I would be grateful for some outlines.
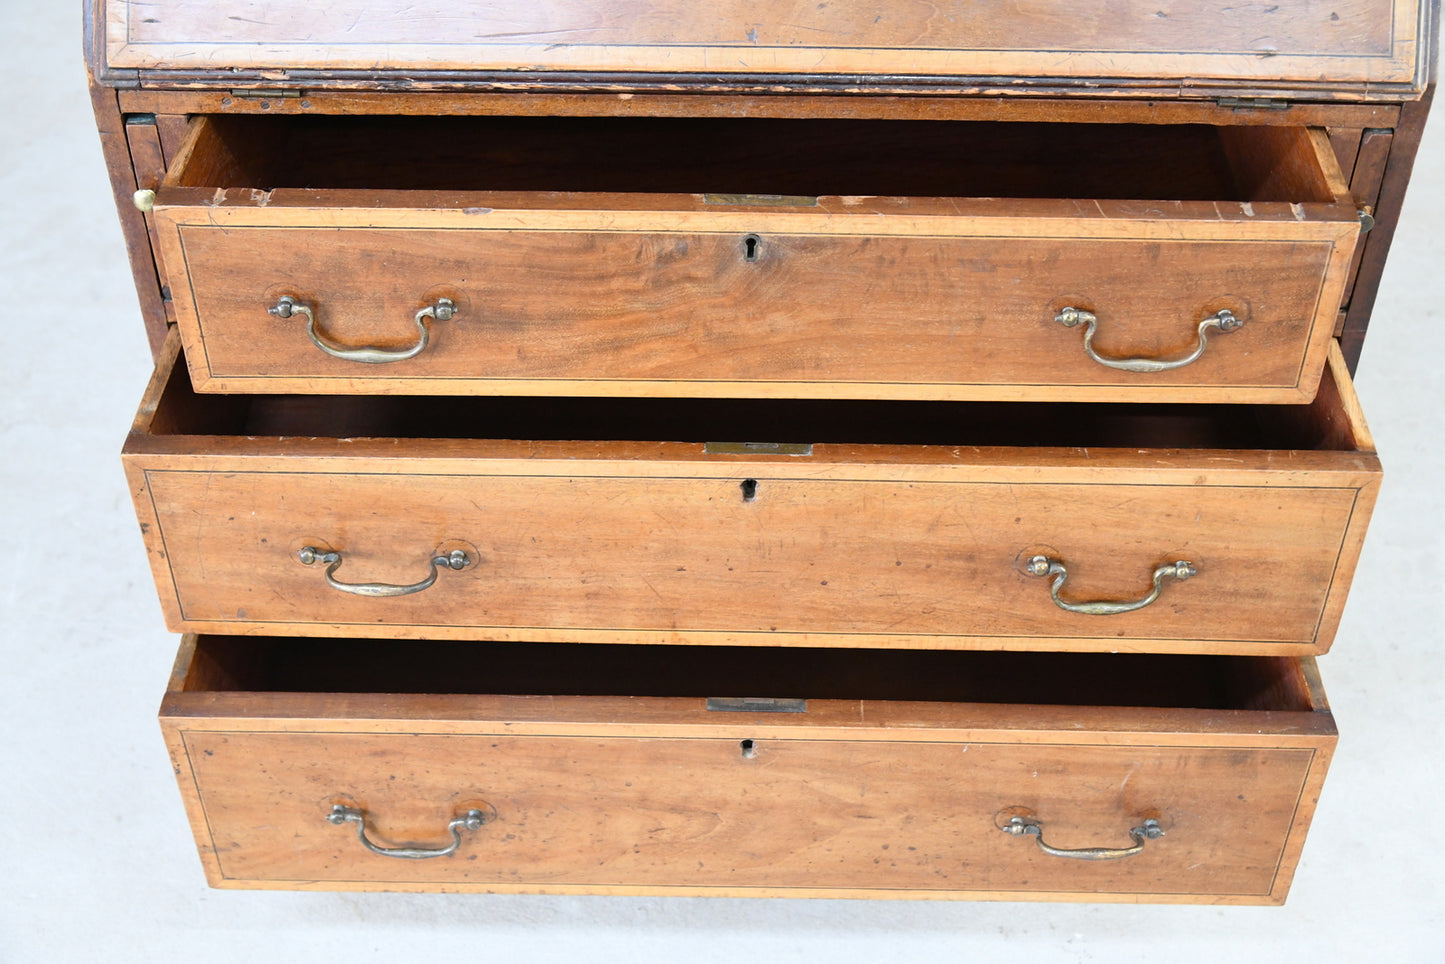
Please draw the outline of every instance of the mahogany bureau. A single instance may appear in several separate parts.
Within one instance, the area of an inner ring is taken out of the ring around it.
[[[1314,662],[1334,641],[1381,474],[1351,383],[1432,91],[1438,3],[1380,0],[1238,6],[1219,3],[799,4],[651,0],[299,5],[90,0],[85,41],[96,113],[157,366],[122,455],[168,628],[184,635],[160,715],[209,882],[219,887],[1277,903],[1285,899],[1337,736]]]

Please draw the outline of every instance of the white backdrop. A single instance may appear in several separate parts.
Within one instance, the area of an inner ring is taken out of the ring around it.
[[[1320,662],[1342,736],[1288,905],[1281,909],[1037,904],[319,894],[210,891],[205,885],[154,717],[177,641],[164,631],[117,455],[151,365],[84,86],[78,3],[0,1],[7,42],[0,87],[7,92],[0,124],[0,387],[0,492],[4,506],[0,647],[7,669],[0,684],[0,961],[406,961],[471,957],[517,962],[906,961],[913,964],[970,958],[1020,961],[1445,961],[1445,815],[1441,814],[1445,635],[1441,630],[1445,323],[1445,117],[1428,133],[1362,362],[1358,388],[1385,462],[1386,481],[1336,648]]]

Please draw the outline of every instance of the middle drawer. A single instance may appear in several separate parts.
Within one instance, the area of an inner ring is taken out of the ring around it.
[[[1009,404],[610,400],[195,395],[173,346],[126,444],[125,461],[170,629],[191,632],[678,643],[1293,654],[1322,653],[1332,642],[1378,485],[1379,465],[1337,350],[1314,403],[1307,406],[1082,406]]]
[[[1361,226],[1325,132],[1305,128],[684,118],[292,117],[199,116],[155,201],[157,237],[195,383],[202,391],[436,394],[1241,402],[1307,402],[1318,384]]]

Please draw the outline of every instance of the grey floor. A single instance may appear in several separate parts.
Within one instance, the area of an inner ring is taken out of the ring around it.
[[[6,537],[0,591],[5,682],[0,685],[0,774],[0,962],[415,960],[426,954],[518,961],[929,961],[974,958],[1037,961],[1445,961],[1445,787],[1440,762],[1445,736],[1441,541],[1445,263],[1439,226],[1445,223],[1445,118],[1427,136],[1361,368],[1358,388],[1386,463],[1387,479],[1335,650],[1320,661],[1343,736],[1289,901],[1283,909],[820,901],[297,894],[207,890],[153,717],[176,642],[163,628],[116,454],[150,366],[84,87],[77,5],[0,0],[8,44],[0,75],[8,106],[0,126],[0,288],[6,302],[0,359],[0,483]]]

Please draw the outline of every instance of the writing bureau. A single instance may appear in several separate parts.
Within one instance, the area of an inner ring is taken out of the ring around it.
[[[485,5],[465,12],[373,1],[328,14],[173,2],[89,5],[86,41],[97,113],[157,366],[123,455],[168,625],[185,636],[161,716],[209,880],[216,886],[1256,902],[1284,900],[1336,736],[1312,657],[1330,649],[1379,481],[1379,459],[1350,384],[1430,96],[1436,10],[1428,3],[1070,9],[815,9],[658,3]]]

